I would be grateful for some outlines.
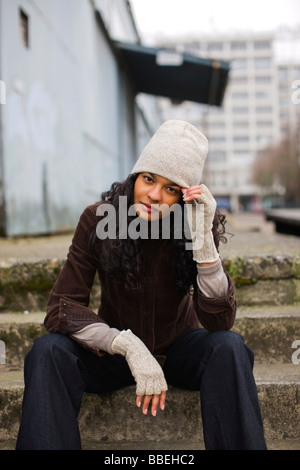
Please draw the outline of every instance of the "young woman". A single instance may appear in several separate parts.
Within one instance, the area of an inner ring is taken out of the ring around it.
[[[102,201],[86,208],[80,218],[65,264],[50,294],[45,324],[50,334],[37,340],[25,360],[25,387],[22,417],[16,449],[81,449],[77,419],[84,391],[102,393],[136,383],[136,404],[144,414],[150,413],[154,416],[167,405],[167,384],[200,391],[204,437],[206,449],[266,449],[256,387],[252,372],[253,354],[238,334],[230,331],[235,319],[236,303],[232,279],[224,273],[218,251],[219,243],[223,236],[225,220],[216,209],[216,203],[208,188],[201,184],[202,172],[208,149],[207,138],[186,121],[172,120],[164,122],[145,148],[126,181],[114,184],[102,197]],[[100,280],[101,300],[97,316],[89,307],[90,292],[97,272]]]

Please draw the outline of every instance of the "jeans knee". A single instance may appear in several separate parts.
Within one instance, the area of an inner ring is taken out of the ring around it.
[[[246,345],[242,336],[238,333],[229,330],[227,331],[220,331],[216,332],[217,338],[216,344],[217,349],[221,356],[226,357],[231,356],[235,356],[239,358],[242,355],[246,354],[253,365],[254,359],[254,354],[252,350]]]
[[[242,336],[238,333],[234,332],[230,330],[225,330],[227,331],[219,331],[217,332],[219,337],[219,344],[223,345],[226,347],[234,348],[238,348],[245,344]]]
[[[48,364],[54,358],[57,347],[62,346],[63,348],[67,347],[69,342],[73,343],[71,339],[63,335],[55,333],[51,333],[43,336],[35,340],[32,348],[27,355],[25,359],[25,365],[29,363],[36,363],[40,365],[44,364]]]

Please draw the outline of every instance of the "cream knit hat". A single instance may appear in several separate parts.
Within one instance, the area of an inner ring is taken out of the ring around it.
[[[166,178],[184,188],[200,184],[205,160],[208,152],[208,142],[205,136],[191,124],[185,121],[179,120],[168,120],[162,124],[153,136],[142,152],[131,173],[150,172]]]

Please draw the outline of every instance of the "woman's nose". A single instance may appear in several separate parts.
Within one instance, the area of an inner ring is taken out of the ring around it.
[[[161,200],[161,189],[157,186],[156,186],[152,188],[151,189],[148,193],[148,197],[153,201],[158,202]]]

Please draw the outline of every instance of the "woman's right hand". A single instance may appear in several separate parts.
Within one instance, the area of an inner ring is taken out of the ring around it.
[[[156,416],[158,407],[162,410],[164,410],[165,406],[166,396],[166,391],[162,391],[161,394],[157,395],[145,395],[143,401],[143,397],[142,395],[138,395],[136,401],[136,405],[140,408],[143,402],[142,410],[143,414],[147,414],[148,413],[148,409],[151,401],[152,399],[151,410],[151,415]]]
[[[112,352],[120,354],[124,356],[127,362],[133,376],[136,382],[136,391],[137,397],[136,404],[140,407],[144,398],[142,409],[143,413],[147,414],[149,405],[152,399],[151,411],[152,415],[156,416],[158,404],[163,411],[165,405],[166,393],[168,387],[161,367],[145,345],[137,336],[133,334],[131,330],[126,330],[117,335],[113,341],[111,347]]]

